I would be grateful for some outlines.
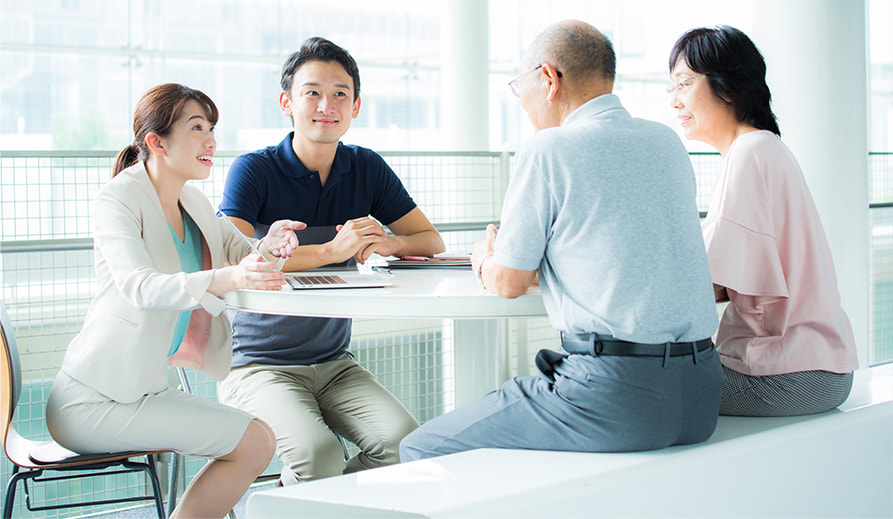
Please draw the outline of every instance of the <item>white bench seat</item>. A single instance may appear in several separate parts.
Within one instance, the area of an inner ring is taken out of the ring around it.
[[[248,499],[248,516],[252,518],[465,518],[676,517],[893,517],[893,401],[845,411],[837,410],[820,415],[785,418],[753,418],[721,417],[715,433],[706,443],[639,453],[593,454],[538,451],[485,449],[391,466],[289,487],[256,492]]]

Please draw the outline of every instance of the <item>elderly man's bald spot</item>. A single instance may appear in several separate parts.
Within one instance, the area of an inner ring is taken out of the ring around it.
[[[574,82],[580,81],[605,80],[613,82],[615,74],[616,60],[611,42],[592,25],[578,20],[567,20],[553,24],[534,39],[525,55],[524,64],[528,69],[543,63],[550,63]]]

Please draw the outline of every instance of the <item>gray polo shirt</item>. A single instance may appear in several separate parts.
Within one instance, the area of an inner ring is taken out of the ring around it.
[[[699,340],[713,335],[718,325],[710,275],[695,201],[696,183],[690,159],[677,134],[662,124],[631,117],[613,93],[590,100],[568,116],[561,126],[539,131],[521,148],[506,195],[493,260],[504,266],[522,270],[538,270],[545,306],[555,329],[572,332],[595,332],[634,342],[657,343]]]

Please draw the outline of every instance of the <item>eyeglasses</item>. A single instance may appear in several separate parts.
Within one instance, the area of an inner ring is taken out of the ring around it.
[[[667,85],[666,90],[667,94],[671,94],[675,92],[677,94],[681,94],[685,92],[691,85],[695,80],[701,79],[707,77],[706,75],[697,76],[688,78],[678,82],[678,83]]]
[[[512,92],[516,97],[520,97],[520,81],[522,77],[543,67],[545,64],[540,64],[532,69],[520,75],[514,79],[507,83],[508,84]]]

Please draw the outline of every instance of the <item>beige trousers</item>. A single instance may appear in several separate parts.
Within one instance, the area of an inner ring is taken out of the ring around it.
[[[219,458],[233,451],[241,440],[253,416],[244,412],[170,387],[158,393],[145,395],[136,402],[125,404],[114,401],[73,379],[60,370],[50,392],[46,408],[47,425],[52,436],[61,445],[78,453],[87,454],[140,450],[173,450],[183,454],[209,458]]]
[[[399,462],[398,447],[402,438],[418,427],[418,423],[400,402],[373,378],[374,377],[346,354],[337,360],[315,365],[292,366],[251,365],[233,369],[226,379],[218,383],[218,400],[258,417],[270,425],[276,436],[277,453],[284,465],[280,481],[285,485],[308,480],[323,478]],[[360,447],[359,453],[345,463],[340,443],[334,432]]]

